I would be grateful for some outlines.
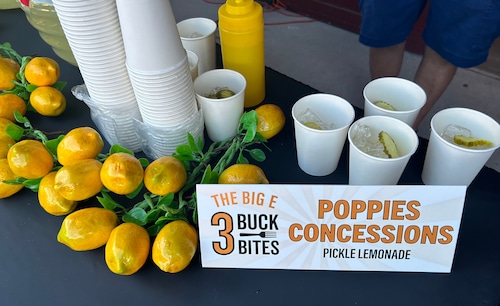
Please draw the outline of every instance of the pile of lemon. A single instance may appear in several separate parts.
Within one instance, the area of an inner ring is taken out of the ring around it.
[[[0,96],[0,199],[12,196],[23,189],[26,181],[35,182],[39,205],[49,214],[63,217],[57,240],[75,251],[87,251],[105,247],[105,262],[112,272],[122,275],[129,275],[138,271],[146,262],[150,255],[154,263],[163,271],[171,273],[179,272],[187,267],[195,255],[198,244],[198,236],[196,228],[185,220],[170,221],[154,235],[154,240],[143,226],[121,220],[114,210],[99,207],[78,208],[80,203],[96,196],[103,191],[117,195],[129,195],[144,188],[153,195],[161,197],[179,192],[185,185],[188,175],[187,166],[173,156],[164,156],[152,161],[143,162],[131,152],[116,152],[106,155],[102,153],[104,142],[99,132],[91,127],[76,127],[58,138],[56,147],[51,147],[39,139],[23,139],[16,142],[7,132],[10,126],[31,107],[44,116],[56,116],[62,113],[66,106],[66,101],[60,90],[54,87],[60,76],[59,66],[54,60],[44,57],[36,57],[29,60],[24,66],[11,59],[0,57],[0,88],[3,92]],[[261,168],[251,164],[235,164],[226,168],[217,179],[220,184],[265,184],[269,183]],[[255,109],[259,117],[257,131],[267,139],[273,137],[283,129],[285,118],[280,108],[272,104],[266,104]],[[29,87],[29,102],[12,92],[15,86]]]
[[[49,214],[64,217],[57,237],[58,241],[77,251],[93,250],[105,246],[105,260],[110,270],[116,274],[127,275],[137,272],[145,263],[152,248],[152,260],[164,271],[173,273],[181,271],[189,264],[197,249],[197,233],[194,227],[185,221],[180,220],[169,223],[157,234],[151,248],[149,235],[145,228],[133,223],[120,223],[116,213],[108,209],[93,207],[77,209],[78,204],[97,195],[104,188],[118,195],[130,194],[143,184],[148,191],[160,196],[179,191],[186,182],[187,172],[183,164],[171,155],[156,159],[144,169],[139,159],[132,154],[117,152],[107,156],[102,163],[98,158],[104,145],[101,135],[91,127],[77,127],[68,132],[58,143],[55,156],[41,141],[30,139],[22,140],[10,146],[6,158],[0,159],[0,198],[9,197],[23,188],[22,184],[11,184],[4,182],[20,179],[40,180],[37,194],[40,206]]]
[[[27,109],[31,109],[45,116],[58,116],[63,113],[66,108],[66,99],[60,89],[62,83],[58,83],[60,76],[60,69],[59,65],[54,59],[47,57],[24,57],[24,63],[19,63],[13,59],[0,57],[0,90],[3,92],[0,95],[0,115],[13,121],[13,111],[17,110],[23,115],[26,113]],[[16,94],[22,91],[23,95]]]

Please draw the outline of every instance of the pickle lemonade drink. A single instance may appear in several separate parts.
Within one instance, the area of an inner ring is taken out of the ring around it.
[[[371,116],[375,115],[386,116],[398,119],[412,126],[420,110],[424,106],[427,97],[425,91],[417,84],[411,81],[402,78],[392,77],[383,77],[371,81],[364,87],[363,94],[365,100],[364,107],[364,116]]]
[[[500,125],[492,118],[478,111],[465,108],[449,108],[436,113],[431,120],[431,132],[425,158],[422,174],[422,181],[427,185],[470,185],[479,172],[491,156],[500,145]]]
[[[418,137],[414,130],[408,125],[400,120],[385,116],[368,116],[360,119],[353,123],[349,129],[348,133],[349,145],[349,185],[396,185],[400,178],[410,158],[415,152],[418,146]]]
[[[355,118],[354,109],[349,102],[337,96],[329,94],[311,94],[300,99],[292,106],[292,115],[294,122],[295,138],[298,164],[302,171],[313,176],[325,176],[330,174],[336,170],[345,142],[348,128]]]

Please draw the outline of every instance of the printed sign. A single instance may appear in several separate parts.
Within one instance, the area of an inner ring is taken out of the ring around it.
[[[235,268],[326,270],[425,272],[450,273],[456,247],[464,203],[466,186],[371,186],[312,185],[197,185],[197,195],[202,267]]]

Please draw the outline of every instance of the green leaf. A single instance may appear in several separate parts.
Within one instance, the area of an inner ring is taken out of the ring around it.
[[[59,90],[60,91],[62,91],[67,84],[68,83],[63,81],[59,81],[54,84],[51,86]]]
[[[253,126],[257,126],[258,120],[258,116],[255,110],[250,110],[252,111],[245,112],[240,119],[240,122],[242,129],[247,130]]]
[[[175,151],[176,153],[175,157],[177,157],[177,155],[184,156],[182,157],[188,156],[192,156],[193,150],[191,146],[186,144],[181,145],[177,146]]]
[[[39,188],[40,182],[42,178],[37,178],[39,179],[28,179],[24,180],[23,185],[27,188],[31,190],[31,191],[38,192]]]
[[[198,139],[197,144],[198,148],[198,152],[203,152],[204,143],[204,139],[205,138],[201,137],[199,138]]]
[[[117,144],[113,144],[110,148],[109,153],[110,155],[115,153],[119,153],[120,152],[129,154],[133,156],[134,156],[134,152],[128,149]]]
[[[149,160],[146,158],[139,158],[139,162],[141,163],[142,167],[146,168],[149,164]]]
[[[255,141],[261,142],[264,143],[269,141],[263,136],[261,134],[257,132],[255,135],[254,140]]]
[[[194,155],[188,154],[174,154],[176,155],[172,155],[180,161],[182,162],[186,161],[190,162],[188,161],[193,161],[196,159],[192,156]]]
[[[175,194],[172,192],[166,195],[161,197],[158,201],[158,206],[171,207],[173,207],[173,204],[175,204],[174,199]]]
[[[50,140],[46,141],[45,144],[46,147],[53,156],[57,156],[57,147],[60,142],[65,135],[61,134],[63,135],[59,135],[57,138]]]
[[[219,175],[220,174],[215,171],[212,171],[212,170],[209,164],[205,170],[202,177],[200,184],[217,184]],[[221,173],[223,170],[222,168]]]
[[[245,137],[243,139],[243,143],[249,143],[253,141],[255,137],[257,132],[256,131],[256,127],[250,127],[245,134]]]
[[[182,214],[167,214],[164,216],[162,216],[155,222],[160,224],[162,223],[165,224],[171,221],[180,220],[188,221],[186,216]]]
[[[27,91],[31,93],[32,92],[39,87],[33,84],[28,84],[26,87]]]
[[[28,118],[24,116],[17,110],[14,111],[14,116],[17,122],[21,123],[26,126],[26,122],[27,123],[29,124],[28,127],[31,127],[31,124],[29,122]]]
[[[243,155],[241,151],[237,159],[237,163],[240,164],[247,164],[249,163],[248,159],[244,156]]]
[[[110,201],[109,199],[102,197],[97,196],[96,198],[103,208],[110,210],[114,210],[116,206],[115,205],[114,201]]]
[[[143,226],[147,224],[146,218],[147,220],[147,214],[145,210],[139,207],[134,207],[129,211],[125,214],[123,215],[122,220],[125,222],[132,222],[142,226]]]
[[[125,211],[126,209],[125,207],[121,205],[110,197],[108,193],[103,191],[101,193],[102,197],[97,197],[98,200],[103,207],[109,210],[113,210],[113,211],[118,208]]]
[[[142,181],[141,184],[131,193],[126,195],[126,196],[128,199],[132,199],[134,198],[142,191],[144,184]]]
[[[24,135],[25,131],[24,129],[16,124],[11,123],[13,124],[7,124],[6,131],[7,135],[13,139],[17,142],[17,141],[21,140]]]
[[[196,209],[193,211],[192,220],[194,224],[198,224],[198,218],[197,209]]]
[[[163,211],[160,209],[156,208],[151,210],[147,213],[146,220],[147,223],[153,222],[158,219]]]
[[[156,236],[159,232],[168,222],[167,220],[163,220],[162,222],[158,222],[154,224],[147,228],[147,230],[148,234],[152,237]]]
[[[252,158],[259,162],[263,162],[266,158],[265,152],[263,150],[259,149],[250,149],[252,150],[247,150]]]
[[[39,130],[34,130],[32,133],[35,138],[41,141],[41,142],[45,144],[48,140],[47,136],[41,131]]]
[[[188,133],[188,145],[190,149],[191,152],[197,152],[201,151],[198,149],[200,148],[199,145],[196,144],[194,137],[191,133]]]

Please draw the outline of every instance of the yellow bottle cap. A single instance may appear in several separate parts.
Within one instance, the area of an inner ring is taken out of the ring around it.
[[[224,29],[233,32],[237,32],[241,33],[254,31],[256,30],[260,31],[264,27],[263,12],[262,6],[258,3],[252,0],[227,0],[226,3],[221,6],[218,11],[218,18],[219,30]]]
[[[254,8],[254,1],[252,0],[227,0],[226,3],[226,9],[228,14],[235,15],[242,15],[250,13]]]

